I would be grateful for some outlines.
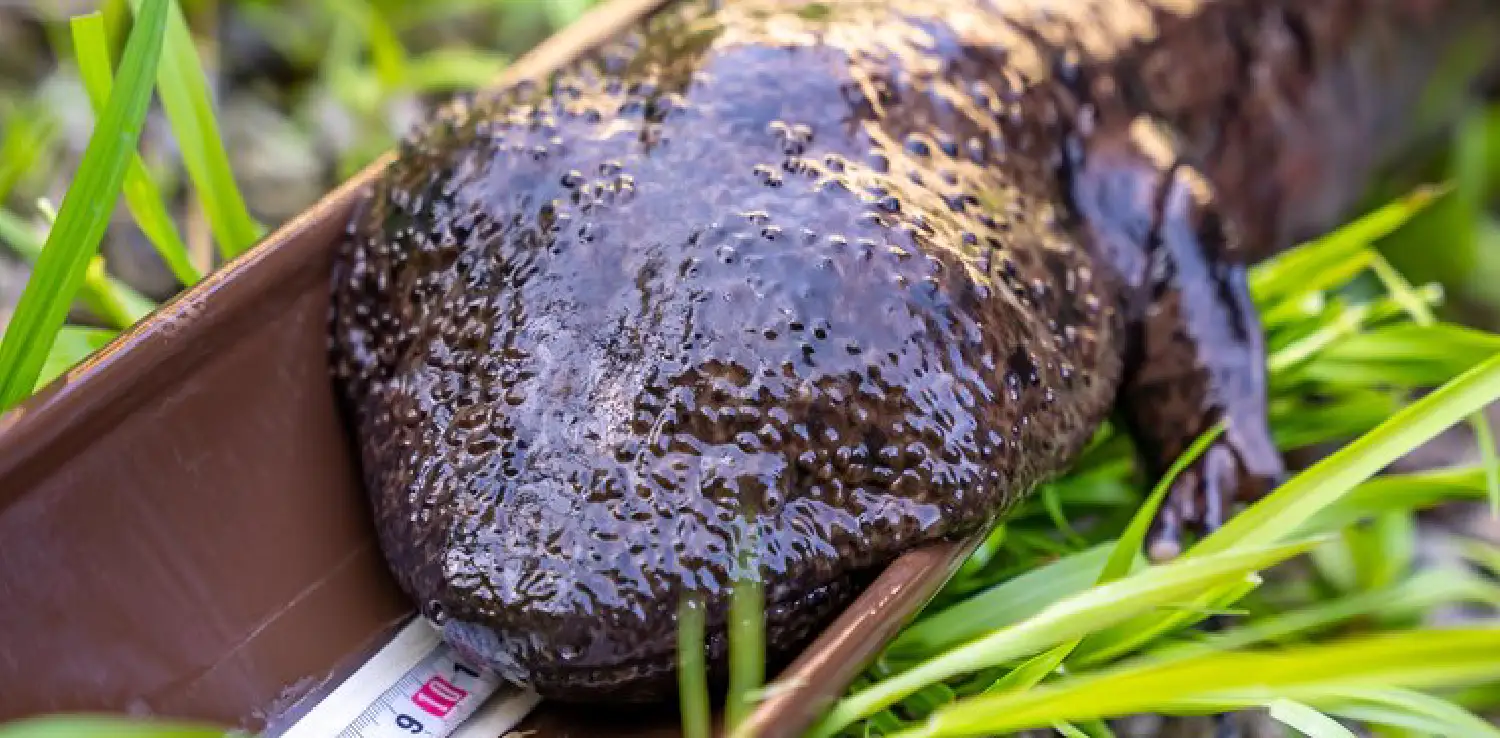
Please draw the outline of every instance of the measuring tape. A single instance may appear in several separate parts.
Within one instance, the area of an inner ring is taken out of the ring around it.
[[[458,658],[426,620],[418,617],[409,623],[383,648],[299,720],[280,734],[280,738],[498,738],[516,726],[540,701],[534,693],[520,690]]]

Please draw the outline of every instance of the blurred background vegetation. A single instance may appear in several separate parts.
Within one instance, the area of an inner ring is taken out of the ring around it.
[[[272,229],[387,149],[430,103],[457,89],[471,88],[492,80],[508,62],[584,12],[596,0],[234,0],[183,0],[182,5],[203,65],[231,169],[252,218]],[[75,59],[68,18],[97,9],[102,10],[116,58],[123,47],[130,16],[127,0],[38,0],[20,3],[0,2],[0,206],[10,225],[42,226],[48,205],[60,204],[93,130],[94,119]],[[199,272],[215,263],[211,224],[197,201],[168,119],[158,104],[150,111],[139,149]],[[182,286],[120,203],[101,248],[109,272],[147,297],[160,301]],[[0,228],[0,240],[11,248],[0,255],[0,327],[15,303],[28,272],[24,246]]]

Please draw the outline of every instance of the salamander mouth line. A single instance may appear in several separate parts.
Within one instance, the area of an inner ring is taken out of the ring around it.
[[[441,626],[446,640],[466,656],[498,673],[503,678],[522,685],[543,681],[563,695],[613,693],[614,701],[621,704],[648,704],[676,689],[677,650],[675,638],[661,640],[644,653],[637,652],[629,658],[602,660],[547,658],[544,664],[528,668],[514,662],[501,661],[510,650],[499,645],[524,638],[470,619],[448,617]],[[845,573],[828,583],[767,604],[763,611],[768,614],[765,664],[772,673],[790,663],[800,649],[795,644],[804,642],[829,623],[872,582],[878,566]],[[704,643],[711,680],[718,684],[727,676],[729,637],[727,608],[715,608],[716,620],[705,624]],[[814,620],[806,619],[809,608],[822,614]],[[559,656],[562,650],[555,647],[547,656]]]
[[[869,584],[865,580],[873,578],[870,569],[846,572],[830,581],[765,604],[764,611],[769,613],[778,608],[791,606],[800,601],[819,599],[833,591],[843,591],[842,600],[852,600],[863,590],[862,584]],[[705,646],[711,654],[722,655],[727,652],[728,630],[727,611],[723,620],[705,623]],[[676,659],[675,643],[642,659],[619,662],[624,665],[665,657]]]

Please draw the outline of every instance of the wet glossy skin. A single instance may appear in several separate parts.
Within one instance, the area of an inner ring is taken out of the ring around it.
[[[800,2],[743,0],[720,7],[687,2],[541,87],[525,86],[450,106],[410,138],[355,223],[334,271],[334,375],[355,421],[383,548],[400,581],[452,640],[507,676],[562,699],[652,699],[672,690],[677,603],[686,594],[708,601],[712,660],[720,661],[733,549],[753,529],[768,596],[768,641],[793,651],[854,592],[857,579],[915,544],[979,530],[1071,459],[1105,418],[1117,412],[1157,472],[1216,419],[1228,419],[1228,435],[1179,484],[1158,522],[1154,549],[1169,554],[1183,528],[1212,525],[1282,471],[1264,424],[1264,362],[1243,266],[1344,213],[1371,167],[1409,141],[1411,103],[1433,64],[1430,43],[1496,20],[1484,0],[1324,0],[1296,3],[993,0]],[[1392,30],[1399,29],[1399,65],[1377,66]]]

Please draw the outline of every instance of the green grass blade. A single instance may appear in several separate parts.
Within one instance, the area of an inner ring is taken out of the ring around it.
[[[1161,505],[1177,478],[1223,434],[1225,427],[1221,422],[1199,436],[1158,481],[1152,491],[1133,516],[1125,531],[1116,544],[1097,584],[1103,584],[1122,578],[1130,572],[1145,544],[1145,539]],[[1080,644],[1088,643],[1082,654],[1085,659],[1137,646],[1140,642],[1192,619],[1196,610],[1220,603],[1225,597],[1218,591],[1209,593],[1208,599],[1199,598],[1189,610],[1162,615],[1148,612],[1116,626],[1077,640],[1067,647],[1068,652],[1078,649]],[[1254,583],[1236,582],[1231,587],[1231,592],[1240,595],[1253,589]],[[1160,552],[1168,556],[1176,556],[1175,552]],[[1035,678],[1037,674],[1034,670],[1028,677]]]
[[[1143,612],[1191,600],[1195,596],[1305,552],[1314,544],[1306,543],[1231,552],[1213,556],[1179,560],[1145,570],[1126,579],[1093,588],[1052,605],[1031,618],[954,649],[852,695],[839,702],[812,735],[829,736],[855,721],[889,706],[924,687],[963,674],[1026,657],[1073,638],[1077,638],[1124,621]]]
[[[1072,721],[1157,711],[1170,704],[1199,698],[1211,707],[1253,700],[1316,698],[1330,689],[1388,688],[1399,687],[1418,689],[1467,684],[1500,677],[1500,629],[1454,629],[1368,636],[1280,652],[1211,653],[1201,657],[1165,662],[1144,661],[1088,676],[1061,680],[1024,692],[970,698],[941,709],[903,736],[980,736],[1047,726],[1058,720]]]
[[[123,188],[126,202],[136,222],[176,279],[184,286],[192,286],[202,277],[191,263],[187,249],[179,234],[163,198],[138,153],[133,153]],[[109,43],[103,16],[99,11],[72,18],[70,22],[79,72],[96,115],[103,111],[113,87]]]
[[[1449,324],[1423,325],[1399,324],[1364,331],[1343,337],[1325,347],[1307,368],[1305,376],[1319,381],[1338,382],[1363,381],[1415,386],[1435,386],[1446,382],[1500,351],[1500,336]]]
[[[1130,572],[1145,544],[1145,539],[1162,503],[1179,476],[1193,463],[1197,461],[1225,431],[1222,421],[1201,434],[1174,462],[1162,477],[1132,518],[1130,523],[1116,544],[1097,584],[1104,584],[1124,577]],[[1164,560],[1173,556],[1161,556]]]
[[[1005,524],[1001,523],[994,526],[989,533],[964,562],[954,576],[952,580],[961,580],[978,576],[994,560],[996,555],[1001,549],[1005,541],[1008,529]],[[949,585],[954,584],[951,579]]]
[[[1415,730],[1427,735],[1463,736],[1467,738],[1500,738],[1500,729],[1457,705],[1420,692],[1396,688],[1365,688],[1357,690],[1328,690],[1316,701],[1329,703],[1322,709],[1339,716],[1363,722]]]
[[[1500,354],[1496,355],[1420,400],[1404,408],[1380,426],[1306,470],[1251,507],[1243,511],[1186,553],[1188,557],[1222,552],[1241,545],[1263,546],[1301,527],[1304,522],[1345,495],[1382,468],[1494,400],[1500,397]]]
[[[1361,249],[1340,261],[1303,277],[1297,286],[1299,291],[1264,309],[1262,316],[1265,326],[1272,328],[1286,324],[1301,317],[1307,312],[1308,301],[1311,297],[1314,304],[1318,304],[1317,299],[1321,293],[1346,283],[1368,268],[1374,253],[1366,249]]]
[[[1416,549],[1417,542],[1416,521],[1410,511],[1398,511],[1379,516],[1366,525],[1350,527],[1343,532],[1343,540],[1338,543],[1348,549],[1355,567],[1357,588],[1366,590],[1386,587],[1406,577],[1416,565]]]
[[[177,1],[170,2],[165,45],[157,82],[162,105],[183,156],[183,160],[222,254],[227,260],[247,251],[260,237],[264,229],[250,215],[234,177],[215,116],[205,74],[189,29]],[[145,0],[129,0],[133,11],[139,16]]]
[[[1427,304],[1423,301],[1405,278],[1383,257],[1383,256],[1376,258],[1372,265],[1373,270],[1391,293],[1411,315],[1417,326],[1434,327],[1438,325],[1438,320]],[[1488,420],[1482,412],[1477,412],[1468,419],[1475,436],[1476,446],[1487,475],[1488,496],[1492,515],[1500,515],[1500,460],[1497,455],[1492,429]],[[1460,187],[1460,194],[1478,192],[1479,185],[1470,181],[1467,187]]]
[[[1354,733],[1334,719],[1305,704],[1287,699],[1278,699],[1268,705],[1270,717],[1298,731],[1309,738],[1358,738]]]
[[[1482,467],[1485,473],[1487,497],[1490,507],[1491,516],[1500,516],[1500,451],[1498,451],[1492,427],[1487,417],[1481,412],[1471,416],[1470,421]]]
[[[763,684],[765,676],[764,589],[760,576],[757,553],[758,539],[752,516],[745,520],[746,533],[741,537],[739,572],[731,596],[728,633],[729,639],[729,681],[725,713],[725,731],[732,734],[754,710],[756,693]]]
[[[1327,235],[1261,264],[1251,270],[1250,283],[1252,292],[1261,303],[1284,300],[1290,295],[1303,293],[1309,274],[1323,274],[1330,268],[1396,231],[1451,191],[1451,186],[1443,185],[1417,189],[1360,217]]]
[[[694,601],[685,599],[679,609],[677,654],[678,666],[680,715],[684,738],[709,738],[711,731],[710,699],[708,690],[705,651],[705,615],[703,607]]]
[[[1493,681],[1489,683],[1459,688],[1447,691],[1445,695],[1448,701],[1452,704],[1463,707],[1469,710],[1491,712],[1500,708],[1500,681]]]
[[[1043,681],[1046,677],[1056,672],[1082,639],[1073,639],[1029,659],[987,688],[985,692],[1003,692],[1028,689]]]
[[[934,654],[992,631],[1015,624],[1035,615],[1054,603],[1083,591],[1095,583],[1112,550],[1110,546],[1103,545],[1063,558],[1004,582],[922,619],[903,631],[887,648],[887,657],[893,659],[915,659]]]
[[[1381,255],[1376,253],[1371,263],[1371,270],[1381,281],[1388,291],[1411,317],[1417,325],[1435,325],[1438,321],[1430,307],[1409,282]]]
[[[1068,519],[1061,502],[1056,486],[1047,483],[1041,487],[1034,496],[1041,500],[1043,509],[1051,520],[1056,530],[1063,535],[1069,545],[1081,547],[1086,544]]]
[[[1390,390],[1373,390],[1358,388],[1338,393],[1331,390],[1318,405],[1309,405],[1288,400],[1274,400],[1269,407],[1273,438],[1279,449],[1290,450],[1332,443],[1344,443],[1377,426],[1404,405],[1403,398]]]
[[[1089,735],[1079,728],[1069,723],[1060,721],[1055,723],[1051,726],[1061,734],[1065,738],[1090,738]]]
[[[3,138],[0,138],[0,203],[6,202],[15,187],[22,182],[38,161],[44,159],[49,153],[55,140],[58,127],[57,120],[38,104],[23,104],[13,109],[0,122]]]
[[[1352,523],[1393,511],[1429,509],[1447,501],[1466,500],[1483,500],[1487,495],[1486,471],[1476,467],[1453,469],[1442,469],[1405,474],[1396,474],[1374,478],[1362,483],[1347,495],[1320,511],[1301,526],[1301,534],[1337,530]]]
[[[121,328],[125,328],[135,323],[129,307],[114,290],[108,288],[108,277],[103,257],[95,256],[88,261],[83,284],[77,288],[86,306],[96,315],[109,324]],[[106,285],[103,289],[84,289],[85,286],[97,286]]]
[[[1223,433],[1224,427],[1221,422],[1203,434],[1176,459],[1132,518],[1125,531],[1113,546],[1109,557],[1094,586],[1103,585],[1123,578],[1129,574],[1140,556],[1147,534],[1161,504],[1177,478],[1211,446]],[[1085,639],[1075,638],[1031,659],[996,682],[989,691],[1005,691],[1030,688],[1055,672]]]
[[[1131,619],[1093,634],[1085,641],[1075,659],[1075,666],[1091,667],[1110,662],[1145,647],[1163,636],[1199,623],[1213,613],[1223,610],[1238,602],[1262,583],[1257,576],[1212,587],[1185,602],[1181,607],[1165,612],[1145,612]]]
[[[151,101],[152,81],[161,54],[167,9],[166,0],[145,0],[137,29],[130,34],[120,70],[119,81],[83,155],[75,180],[66,193],[55,224],[0,345],[0,410],[11,407],[31,394],[74,297],[78,292],[108,224],[112,205],[117,201]]]
[[[1314,636],[1356,618],[1395,614],[1417,613],[1443,604],[1472,603],[1500,606],[1500,587],[1484,582],[1464,571],[1437,569],[1418,573],[1409,579],[1384,589],[1355,593],[1336,599],[1269,615],[1240,626],[1213,633],[1202,634],[1197,642],[1170,645],[1150,652],[1153,657],[1165,659],[1209,651],[1228,651],[1269,644],[1283,645]]]
[[[1267,368],[1273,377],[1285,373],[1289,373],[1303,363],[1319,357],[1331,347],[1356,335],[1374,318],[1378,317],[1376,305],[1359,305],[1338,313],[1336,317],[1310,334],[1284,347],[1272,352],[1267,358]]]
[[[127,717],[91,716],[53,716],[25,719],[0,726],[0,738],[226,738],[229,734],[223,730],[204,725],[162,720],[140,720]]]
[[[104,346],[117,335],[115,331],[74,326],[64,326],[60,331],[41,373],[34,389],[39,389],[65,373]]]
[[[101,257],[95,256],[90,262],[79,296],[84,304],[116,328],[125,328],[134,324],[157,307],[156,303],[121,281],[109,276],[104,270]],[[0,207],[0,240],[28,262],[35,264],[44,250],[44,239],[36,234],[32,228],[11,212]]]
[[[1483,568],[1493,577],[1500,577],[1500,547],[1482,540],[1464,537],[1456,541],[1456,547],[1468,561]]]

